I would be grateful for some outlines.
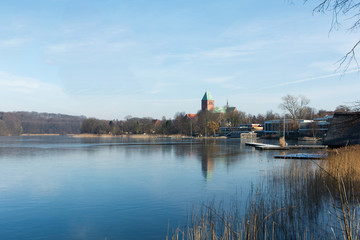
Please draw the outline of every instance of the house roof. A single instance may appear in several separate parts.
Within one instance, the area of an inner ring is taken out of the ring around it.
[[[214,113],[226,113],[226,107],[216,107],[211,111]]]
[[[237,111],[236,107],[228,107],[224,106],[226,107],[216,107],[211,111],[214,113],[230,113],[237,112]]]
[[[237,108],[235,107],[227,107],[226,112],[229,112],[227,113],[232,112],[237,112]]]
[[[196,114],[186,114],[185,117],[191,120],[192,119],[196,117],[198,115]]]
[[[209,91],[206,91],[202,99],[202,101],[205,101],[214,100],[213,96],[212,95]]]

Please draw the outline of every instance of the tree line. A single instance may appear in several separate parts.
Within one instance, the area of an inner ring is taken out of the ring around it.
[[[257,116],[245,113],[241,111],[228,113],[215,113],[208,111],[199,111],[196,115],[191,117],[183,112],[176,113],[173,119],[168,119],[164,117],[160,120],[149,118],[139,118],[127,116],[125,120],[121,121],[116,120],[108,121],[91,118],[85,120],[81,128],[81,133],[104,134],[111,134],[115,135],[122,134],[162,134],[169,135],[174,134],[189,135],[193,135],[197,134],[202,135],[206,135],[213,134],[215,129],[217,129],[222,126],[237,126],[241,124],[249,124],[255,122],[263,122],[267,119],[276,119],[279,115],[270,111],[264,116],[260,114]]]
[[[81,133],[121,135],[122,134],[163,134],[167,135],[176,134],[192,136],[197,135],[203,136],[206,135],[215,135],[220,127],[236,127],[242,124],[264,124],[265,121],[282,119],[284,117],[288,119],[308,119],[321,118],[334,113],[334,111],[318,110],[309,106],[310,100],[301,95],[295,96],[291,95],[287,95],[282,98],[282,102],[278,107],[286,112],[282,115],[271,110],[263,114],[254,115],[241,111],[221,113],[216,113],[209,111],[200,111],[195,115],[190,116],[182,112],[176,113],[173,119],[167,119],[164,117],[160,120],[149,118],[140,118],[129,116],[125,117],[125,120],[120,121],[118,120],[108,121],[91,118],[84,120],[83,124],[80,131]],[[350,106],[340,105],[334,110],[340,112],[349,112],[357,110]]]
[[[61,114],[46,113],[30,112],[0,112],[0,136],[14,136],[24,134],[75,134],[80,133],[80,129],[83,122],[86,118],[83,116],[73,116]]]
[[[93,118],[87,118],[83,116],[73,116],[61,114],[29,112],[0,112],[0,136],[9,136],[25,134],[76,134],[81,133],[118,135],[125,134],[160,134],[169,135],[173,134],[190,135],[214,135],[220,127],[236,127],[242,124],[251,124],[253,123],[262,124],[266,121],[280,119],[285,116],[270,110],[263,114],[254,115],[241,111],[221,113],[216,113],[209,111],[200,111],[195,115],[188,115],[183,112],[176,113],[173,119],[168,119],[164,117],[160,120],[147,117],[143,118],[128,116],[123,120],[114,120],[110,121]],[[309,107],[310,100],[303,96],[297,96],[287,95],[282,98],[282,102],[278,107],[286,112],[285,117],[290,119],[312,119],[328,115],[330,111],[322,110],[317,111],[313,108]],[[358,101],[354,106],[339,105],[335,111],[348,112],[356,110],[360,110]]]
[[[251,124],[253,123],[262,124],[266,121],[280,119],[281,115],[272,111],[268,111],[265,115],[261,114],[255,115],[247,114],[243,111],[228,113],[214,113],[210,111],[199,111],[196,115],[190,118],[184,112],[176,113],[173,119],[168,119],[164,117],[160,120],[149,118],[143,118],[129,117],[125,120],[121,121],[117,120],[109,121],[92,118],[85,119],[80,130],[81,133],[102,134],[120,135],[121,134],[158,134],[171,135],[176,134],[192,136],[198,135],[200,136],[209,135],[213,135],[218,132],[219,127],[236,127],[242,124]],[[321,116],[322,112],[316,113],[316,116]],[[325,116],[325,110],[322,115]]]

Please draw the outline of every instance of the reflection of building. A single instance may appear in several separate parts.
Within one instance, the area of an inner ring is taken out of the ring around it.
[[[207,180],[211,179],[212,175],[213,175],[215,162],[214,158],[208,156],[210,155],[207,154],[203,154],[201,157],[201,163],[202,171],[203,175],[206,179]]]
[[[201,167],[202,173],[206,180],[207,180],[211,179],[214,172],[215,164],[215,152],[219,150],[218,149],[215,145],[213,145],[208,144],[201,147],[200,155],[201,161]]]

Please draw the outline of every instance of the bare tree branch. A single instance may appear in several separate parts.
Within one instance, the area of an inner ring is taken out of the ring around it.
[[[331,26],[329,31],[337,30],[341,27],[341,23],[347,21],[345,22],[353,21],[348,29],[349,31],[353,32],[357,31],[360,27],[360,4],[358,1],[350,0],[321,0],[321,2],[314,8],[313,12],[321,12],[323,13],[328,12],[332,12],[332,19]],[[347,52],[345,56],[339,60],[340,65],[339,68],[344,67],[345,72],[350,66],[352,62],[355,62],[358,68],[360,69],[360,67],[357,61],[356,54],[357,49],[360,44],[360,40],[353,45],[351,50]],[[304,0],[305,3],[310,1],[308,0]]]
[[[339,68],[340,67],[344,65],[345,62],[345,66],[344,70],[346,71],[349,67],[352,61],[354,61],[359,69],[359,67],[360,67],[357,60],[356,55],[356,54],[355,50],[360,43],[360,39],[352,48],[349,52],[347,52],[345,56],[341,59],[339,60],[340,64]]]

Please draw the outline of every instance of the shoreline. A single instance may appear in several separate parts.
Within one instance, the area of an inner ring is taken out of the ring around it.
[[[21,134],[17,136],[67,136],[75,138],[124,138],[145,139],[165,138],[172,139],[224,139],[228,138],[223,136],[215,137],[210,136],[206,137],[205,136],[199,137],[194,137],[183,135],[176,134],[172,135],[154,134],[124,134],[120,135],[102,134],[91,134],[86,133],[82,134]]]
[[[194,137],[183,135],[179,135],[177,134],[173,135],[153,134],[133,134],[125,135],[127,134],[122,135],[118,135],[100,134],[71,134],[70,136],[77,138],[126,138],[145,139],[165,138],[172,139],[218,139],[227,138],[223,136],[219,137]]]
[[[59,136],[62,134],[20,134],[20,136]]]
[[[194,138],[192,137],[191,137],[183,135],[171,135],[151,134],[135,134],[125,135],[127,134],[120,135],[100,134],[72,134],[69,136],[76,138],[135,138],[140,139],[159,138]]]

